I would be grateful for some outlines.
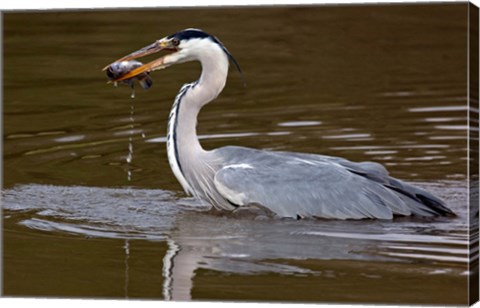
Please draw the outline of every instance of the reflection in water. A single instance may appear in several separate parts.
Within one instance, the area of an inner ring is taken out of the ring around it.
[[[163,262],[163,275],[164,279],[163,288],[163,295],[165,300],[171,300],[175,299],[190,300],[190,292],[192,285],[193,274],[195,269],[191,270],[189,264],[181,264],[181,260],[177,260],[177,255],[180,249],[174,241],[170,239],[166,240],[168,247],[167,252],[164,257]],[[188,272],[189,276],[185,278],[179,274],[173,272],[178,272],[182,269]],[[174,262],[179,265],[174,267]]]
[[[253,218],[214,214],[191,199],[179,199],[169,192],[159,190],[98,188],[94,187],[69,187],[34,185],[18,186],[3,192],[4,208],[8,211],[10,219],[19,219],[17,223],[32,229],[53,232],[59,231],[91,237],[124,239],[125,269],[125,296],[129,295],[129,273],[130,241],[136,239],[146,239],[150,241],[165,241],[168,249],[163,257],[163,297],[168,300],[190,300],[195,274],[200,268],[221,272],[248,275],[263,273],[275,273],[285,275],[312,275],[317,277],[336,275],[336,272],[317,270],[294,263],[303,260],[347,260],[351,262],[366,262],[372,264],[382,261],[392,263],[422,261],[410,269],[425,274],[464,275],[468,259],[466,213],[458,196],[466,194],[462,182],[450,182],[427,188],[443,197],[459,215],[457,219],[443,218],[431,220],[404,218],[392,221],[367,221],[293,220],[278,219],[257,220]],[[381,269],[388,272],[388,267]]]
[[[125,281],[124,288],[125,298],[128,298],[129,290],[128,288],[129,284],[129,265],[128,260],[129,262],[130,254],[129,239],[125,239],[124,249],[125,255]]]

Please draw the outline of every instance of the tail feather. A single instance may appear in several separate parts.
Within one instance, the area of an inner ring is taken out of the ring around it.
[[[389,178],[389,184],[385,184],[385,186],[393,190],[399,194],[399,195],[403,195],[403,200],[406,201],[409,206],[414,214],[420,216],[457,216],[453,211],[446,207],[445,202],[424,190],[393,178]]]

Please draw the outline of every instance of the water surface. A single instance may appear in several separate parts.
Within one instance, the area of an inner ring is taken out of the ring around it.
[[[466,4],[421,5],[286,7],[269,8],[8,13],[4,15],[3,195],[4,295],[80,297],[286,301],[467,304],[468,267],[467,154],[466,60]],[[354,161],[372,160],[384,164],[394,176],[416,184],[445,199],[458,218],[426,220],[406,218],[393,221],[260,220],[212,213],[207,206],[185,196],[170,170],[165,149],[166,122],[173,98],[182,84],[198,78],[200,66],[192,62],[153,74],[154,86],[148,91],[138,90],[132,101],[129,88],[108,86],[101,68],[115,59],[182,28],[199,27],[219,37],[240,64],[246,76],[247,88],[233,68],[223,94],[200,113],[198,132],[203,146],[208,149],[232,144],[272,150],[310,152],[344,157]]]

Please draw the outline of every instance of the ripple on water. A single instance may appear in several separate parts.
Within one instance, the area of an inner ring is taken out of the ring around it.
[[[430,117],[422,119],[422,121],[429,122],[448,122],[461,121],[465,121],[468,119],[465,117]]]
[[[73,142],[83,140],[85,137],[85,135],[70,135],[72,136],[67,136],[56,138],[55,137],[54,141],[63,143],[64,142]]]
[[[466,193],[463,181],[442,183],[426,188],[446,200],[449,205],[460,217],[455,219],[444,218],[435,220],[405,219],[390,221],[377,221],[293,220],[254,220],[247,218],[237,218],[226,215],[213,215],[204,211],[209,208],[190,198],[178,198],[173,192],[152,189],[87,187],[75,186],[68,187],[45,185],[23,185],[2,191],[4,210],[8,211],[7,216],[26,228],[50,232],[59,232],[90,237],[155,240],[172,240],[186,253],[198,253],[205,267],[230,271],[247,272],[258,271],[295,272],[300,273],[305,270],[271,263],[272,259],[367,260],[389,260],[397,262],[409,262],[421,260],[425,262],[443,262],[448,269],[450,263],[454,268],[465,263],[468,240],[468,231],[463,197]],[[260,264],[258,260],[267,260]],[[254,238],[255,245],[250,244]]]
[[[50,136],[55,135],[64,134],[67,132],[63,131],[43,131],[45,132],[31,133],[22,133],[10,134],[5,137],[7,139],[16,139],[29,138],[37,136]]]
[[[356,140],[360,139],[365,140],[370,140],[371,138],[371,134],[367,133],[359,133],[357,134],[348,134],[330,135],[322,136],[323,139],[342,139],[351,140],[356,139]]]
[[[311,126],[315,126],[320,125],[323,123],[320,121],[289,121],[287,122],[282,122],[277,124],[278,126],[283,127],[296,127]]]
[[[171,192],[156,190],[121,188],[105,188],[74,186],[67,187],[44,185],[21,185],[2,192],[4,209],[19,212],[32,211],[31,217],[21,221],[22,224],[30,228],[48,231],[60,231],[88,236],[111,237],[123,238],[129,234],[141,235],[140,238],[151,237],[163,238],[166,231],[171,227],[174,215],[178,209],[174,202],[175,198]]]
[[[466,111],[468,110],[468,106],[464,104],[464,105],[443,106],[423,107],[419,107],[409,108],[408,110],[411,112],[439,112],[458,111]]]

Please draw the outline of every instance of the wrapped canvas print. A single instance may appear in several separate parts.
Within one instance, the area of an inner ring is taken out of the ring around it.
[[[478,300],[478,56],[478,8],[470,2],[437,2],[427,3],[262,6],[81,10],[3,11],[3,182],[2,189],[3,297],[141,299],[176,301],[301,302],[324,303],[470,305]]]

